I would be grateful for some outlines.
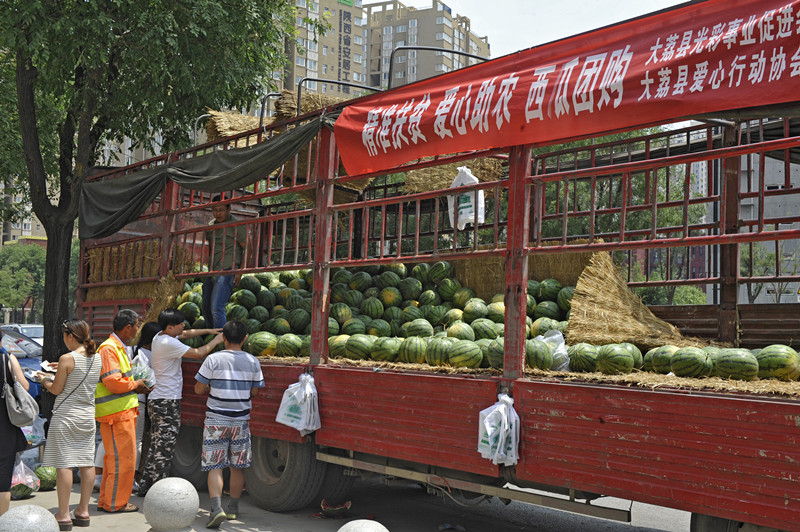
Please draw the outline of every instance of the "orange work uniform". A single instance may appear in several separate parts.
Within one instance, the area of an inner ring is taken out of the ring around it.
[[[133,485],[137,452],[135,432],[138,405],[135,382],[131,376],[130,362],[124,345],[116,335],[113,334],[97,349],[102,361],[101,377],[95,394],[96,408],[96,419],[100,424],[100,431],[105,450],[102,479],[97,507],[112,513],[127,506],[131,495]]]

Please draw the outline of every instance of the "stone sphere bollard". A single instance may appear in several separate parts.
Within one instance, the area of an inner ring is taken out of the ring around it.
[[[362,519],[357,520],[351,521],[339,528],[337,532],[389,532],[389,530],[377,521]]]
[[[33,505],[20,505],[10,509],[0,517],[0,532],[14,532],[27,531],[48,532],[59,532],[59,525],[54,515],[49,511],[41,506]]]
[[[187,480],[177,477],[168,477],[157,482],[149,489],[144,499],[144,514],[153,531],[162,532],[184,530],[191,526],[197,515],[199,508],[199,496],[194,486]]]

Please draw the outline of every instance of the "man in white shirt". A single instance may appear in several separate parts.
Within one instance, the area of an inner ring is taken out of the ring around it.
[[[196,376],[195,392],[199,394],[209,393],[203,434],[201,470],[208,471],[208,488],[211,501],[211,512],[207,528],[218,528],[225,519],[237,519],[239,501],[244,485],[243,469],[250,466],[252,456],[249,427],[252,396],[256,396],[259,389],[265,386],[260,363],[254,356],[241,350],[247,336],[245,325],[239,321],[228,321],[223,328],[225,350],[213,354],[206,358]],[[221,500],[223,485],[223,471],[226,467],[230,469],[230,499],[227,512],[222,510]]]
[[[150,364],[153,369],[156,382],[155,387],[148,397],[148,415],[150,422],[150,446],[144,459],[138,495],[143,497],[154,483],[168,476],[179,429],[181,416],[180,405],[183,385],[182,359],[202,359],[223,341],[219,329],[197,329],[185,330],[185,318],[182,312],[170,307],[159,314],[158,322],[162,330],[153,338]],[[200,348],[192,348],[180,341],[207,334],[218,334],[210,342]]]

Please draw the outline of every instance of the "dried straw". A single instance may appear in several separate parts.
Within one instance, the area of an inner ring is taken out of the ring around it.
[[[573,299],[566,338],[568,344],[584,342],[596,345],[625,342],[632,343],[644,351],[656,347],[669,344],[680,346],[698,346],[713,345],[708,340],[683,337],[676,327],[656,317],[629,288],[608,253],[595,253],[583,271],[577,283]]]
[[[207,109],[207,111],[211,116],[206,124],[207,141],[212,141],[231,136],[236,135],[258,128],[260,123],[260,118],[238,113],[223,112]],[[232,148],[251,146],[258,142],[258,136],[252,135],[247,138],[242,138],[230,143]],[[273,122],[273,117],[265,117],[263,124],[267,125]]]
[[[103,301],[116,301],[141,299],[156,289],[158,283],[156,281],[138,282],[131,281],[123,284],[90,288],[87,291],[85,300],[88,302]]]
[[[403,192],[407,194],[432,191],[449,188],[458,174],[458,168],[465,165],[481,183],[495,181],[502,179],[504,173],[502,160],[484,157],[470,160],[413,170],[407,172]],[[494,193],[493,189],[488,189],[484,191],[485,196],[490,196]]]
[[[304,93],[301,102],[301,114],[305,114],[314,111],[340,103],[346,100],[325,94],[319,93]],[[275,118],[279,121],[296,117],[297,115],[297,92],[284,89],[275,104]]]
[[[149,240],[91,249],[88,252],[86,262],[88,269],[88,283],[94,283],[139,279],[157,276],[161,253],[161,248],[159,239],[151,239]]]

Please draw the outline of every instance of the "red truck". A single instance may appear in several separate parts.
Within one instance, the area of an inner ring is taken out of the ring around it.
[[[149,206],[112,234],[83,234],[78,311],[101,338],[119,307],[146,311],[154,282],[171,272],[181,280],[215,273],[192,270],[208,258],[204,232],[212,204],[232,204],[254,250],[238,273],[308,269],[313,272],[310,358],[302,363],[265,359],[262,364],[267,387],[254,401],[252,422],[254,462],[246,477],[249,493],[266,509],[286,512],[324,499],[340,501],[360,471],[411,479],[437,488],[517,500],[600,517],[630,521],[630,511],[602,507],[603,495],[690,511],[692,531],[736,530],[742,524],[800,531],[800,404],[796,387],[782,394],[626,386],[526,373],[524,351],[528,258],[556,254],[565,262],[576,253],[609,252],[627,269],[631,288],[698,287],[708,300],[704,305],[652,305],[651,310],[685,334],[750,348],[800,342],[800,303],[780,301],[780,293],[800,280],[780,259],[800,238],[800,214],[796,162],[800,147],[794,80],[787,71],[769,83],[713,92],[713,81],[691,76],[697,62],[729,61],[741,42],[711,48],[714,22],[765,11],[764,2],[708,2],[690,4],[402,87],[97,176],[89,184],[180,169],[183,174],[215,167],[214,158],[262,153],[282,140],[302,140],[275,165],[263,167],[248,184],[212,190],[170,178]],[[504,369],[475,374],[355,367],[327,359],[331,268],[473,259],[500,256],[506,308]],[[448,221],[446,187],[406,193],[402,185],[413,173],[478,159],[501,161],[503,175],[455,190],[459,194],[483,190],[488,197],[485,220],[460,230]],[[517,465],[497,466],[477,453],[477,413],[496,402],[498,393],[509,392],[522,422]],[[186,362],[182,426],[172,471],[201,484],[199,465],[205,399],[192,393],[196,363]],[[274,421],[283,391],[305,371],[314,374],[322,427],[307,437]],[[699,39],[688,81],[707,84],[693,93],[672,77],[663,102],[655,99],[659,68],[682,72],[654,43],[678,45],[689,30]],[[681,119],[696,115],[705,121],[571,145],[565,143]],[[743,303],[746,288],[778,286],[778,303]],[[754,258],[765,244],[780,252],[770,272],[757,271]],[[783,0],[773,13],[798,13],[800,4]],[[799,47],[796,32],[784,36],[790,54]],[[486,116],[464,114],[464,107],[485,108],[490,103]],[[641,263],[666,266],[661,276]],[[415,132],[427,142],[410,142]]]

